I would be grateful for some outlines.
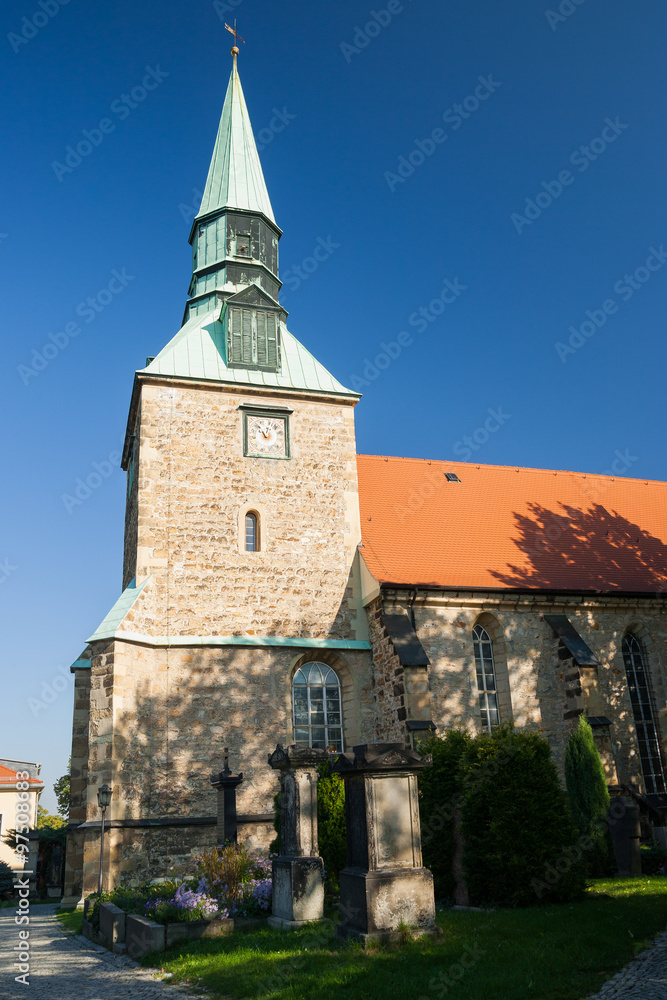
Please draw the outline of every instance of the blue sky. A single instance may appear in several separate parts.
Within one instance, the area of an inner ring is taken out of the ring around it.
[[[65,769],[69,749],[72,690],[67,668],[120,592],[125,478],[114,455],[122,442],[134,371],[159,350],[180,326],[190,272],[189,225],[197,191],[202,192],[230,69],[230,40],[222,22],[236,16],[245,44],[238,63],[268,185],[278,225],[282,226],[281,264],[291,331],[342,381],[365,393],[356,413],[359,452],[603,472],[622,454],[628,476],[665,479],[663,392],[667,245],[664,187],[665,162],[664,3],[647,0],[638,8],[613,0],[547,2],[480,0],[305,3],[258,0],[147,0],[100,5],[90,0],[4,0],[0,14],[0,46],[5,148],[0,166],[4,423],[0,604],[3,614],[2,675],[5,700],[0,755],[41,761],[48,788]],[[91,473],[97,486],[78,504],[66,500]],[[315,271],[307,261],[321,240],[331,252]],[[91,147],[79,164],[66,152],[87,137]],[[504,415],[498,430],[484,431],[490,409]]]

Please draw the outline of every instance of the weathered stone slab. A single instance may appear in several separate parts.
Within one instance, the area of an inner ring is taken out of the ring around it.
[[[136,915],[128,915],[126,921],[126,942],[128,954],[133,958],[139,958],[153,951],[163,951],[165,947],[165,927],[145,917]]]
[[[234,931],[234,920],[230,918],[220,919],[216,918],[212,920],[170,923],[165,926],[165,940],[167,949],[184,941],[195,940],[202,938],[214,938],[228,935]]]
[[[322,919],[324,902],[324,863],[320,857],[305,857],[291,858],[282,856],[274,859],[272,867],[273,886],[272,905],[272,915],[268,919],[269,926],[298,928],[306,923]]]
[[[391,940],[399,935],[399,926],[406,926],[414,936],[434,932],[433,877],[427,868],[387,871],[355,872],[348,869],[340,873],[341,900],[345,900],[346,910],[343,923],[336,927],[337,935],[344,937],[352,937],[362,941]]]
[[[111,948],[115,943],[125,943],[126,927],[126,915],[124,911],[112,903],[104,902],[100,906],[100,933],[105,941],[107,947]]]
[[[88,939],[93,940],[94,936],[94,932],[92,923],[84,917],[82,921],[82,936]]]

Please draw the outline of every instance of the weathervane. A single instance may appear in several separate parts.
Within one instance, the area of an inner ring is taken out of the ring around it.
[[[235,39],[235,43],[231,51],[235,59],[240,51],[236,43],[240,41],[245,45],[245,41],[238,33],[236,27],[237,23],[235,19],[233,28],[225,22],[225,29],[234,35]]]

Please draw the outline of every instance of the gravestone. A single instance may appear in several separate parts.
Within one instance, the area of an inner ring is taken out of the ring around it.
[[[341,754],[331,769],[344,779],[347,838],[347,866],[340,874],[341,911],[342,921],[335,930],[340,936],[356,938],[364,942],[399,937],[401,926],[407,926],[416,935],[433,932],[435,928],[435,907],[432,874],[422,864],[417,772],[433,763],[430,756],[422,756],[400,743],[379,743],[354,746],[352,754]]]
[[[276,927],[297,928],[305,924],[322,918],[324,901],[324,864],[318,853],[317,816],[317,766],[328,758],[326,750],[293,746],[284,748],[279,744],[268,759],[270,766],[280,772],[281,790],[281,854],[273,860],[272,869],[273,882],[272,915],[268,920],[269,925]]]

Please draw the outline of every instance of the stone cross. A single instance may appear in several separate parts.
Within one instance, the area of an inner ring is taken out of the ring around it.
[[[233,775],[228,763],[228,748],[224,747],[224,763],[223,770],[217,774],[210,775],[210,783],[218,790],[217,833],[217,845],[222,846],[228,842],[237,843],[237,824],[236,789],[243,780],[243,774]]]

